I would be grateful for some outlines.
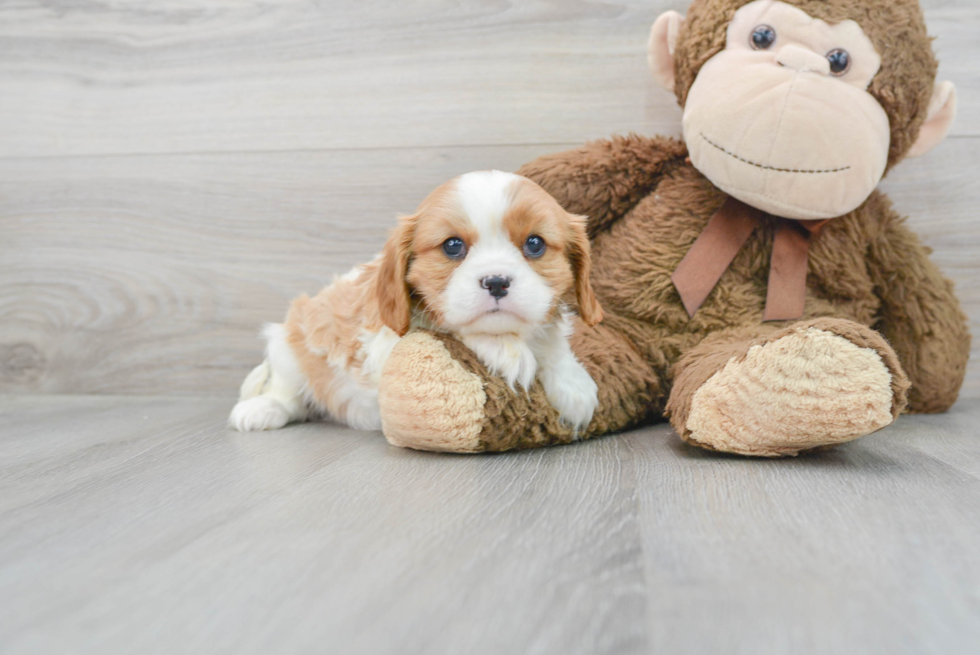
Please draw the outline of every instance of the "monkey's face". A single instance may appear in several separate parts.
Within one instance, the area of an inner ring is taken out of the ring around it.
[[[860,206],[880,182],[889,160],[890,128],[887,114],[867,90],[882,62],[869,38],[854,20],[832,25],[813,18],[798,8],[773,0],[758,0],[741,8],[728,27],[726,48],[703,65],[687,97],[682,125],[693,165],[723,191],[751,205],[775,215],[797,219],[821,219],[844,215]]]

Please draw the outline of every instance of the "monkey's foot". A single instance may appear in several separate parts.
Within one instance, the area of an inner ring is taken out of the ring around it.
[[[695,391],[681,436],[687,441],[705,448],[746,455],[773,457],[795,455],[804,450],[846,442],[864,436],[889,425],[904,407],[908,382],[892,349],[882,337],[868,328],[844,320],[822,319],[797,325],[775,334],[764,342],[751,345],[742,356],[732,358]]]
[[[482,451],[480,436],[484,423],[486,398],[481,377],[464,367],[435,335],[425,332],[415,332],[401,339],[386,362],[379,388],[379,403],[381,410],[383,432],[390,443],[397,446],[423,450],[470,453]]]
[[[392,351],[384,366],[379,387],[379,400],[383,432],[392,445],[422,450],[467,453],[532,448],[574,441],[577,435],[572,427],[562,421],[558,412],[551,404],[540,382],[536,380],[529,390],[514,391],[501,379],[491,375],[475,354],[459,341],[448,335],[418,330],[403,337]]]

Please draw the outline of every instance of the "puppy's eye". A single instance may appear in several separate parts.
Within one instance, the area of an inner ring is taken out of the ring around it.
[[[453,237],[446,240],[442,245],[443,252],[449,257],[453,259],[462,259],[466,254],[466,246],[464,241],[457,237]]]
[[[774,43],[776,39],[776,31],[771,27],[767,25],[759,25],[752,33],[750,41],[753,48],[759,50],[764,50],[770,48]]]
[[[527,238],[522,249],[526,257],[532,258],[536,258],[540,257],[544,254],[546,247],[545,241],[540,236],[532,235]]]
[[[846,50],[840,49],[835,49],[827,54],[827,58],[830,64],[831,73],[837,76],[843,75],[848,71],[851,66],[851,62],[849,54]]]

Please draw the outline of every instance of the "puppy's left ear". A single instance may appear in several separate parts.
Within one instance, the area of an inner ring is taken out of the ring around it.
[[[375,290],[382,322],[400,336],[404,336],[408,332],[411,319],[411,290],[406,279],[415,229],[418,219],[418,214],[400,217],[399,224],[385,245],[381,257],[381,263],[375,283]]]
[[[575,288],[578,306],[578,312],[583,322],[590,326],[598,324],[603,318],[603,311],[596,297],[590,281],[591,269],[591,250],[586,228],[587,219],[583,216],[570,215],[570,221],[572,236],[569,242],[568,255],[573,271]]]

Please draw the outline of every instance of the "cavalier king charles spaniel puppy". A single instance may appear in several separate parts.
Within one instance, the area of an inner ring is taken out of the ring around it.
[[[562,298],[574,290],[578,315],[586,325],[596,325],[604,315],[590,284],[590,248],[583,217],[567,213],[545,190],[527,178],[499,171],[482,171],[463,175],[440,186],[423,201],[416,213],[403,218],[377,258],[339,278],[313,298],[303,295],[293,302],[284,323],[266,326],[266,360],[248,375],[228,422],[240,431],[276,429],[288,423],[326,415],[358,429],[381,429],[377,387],[385,360],[399,339],[414,327],[455,334],[495,374],[528,390],[536,376],[563,420],[579,431],[589,424],[597,404],[597,386],[569,348],[573,314]]]

